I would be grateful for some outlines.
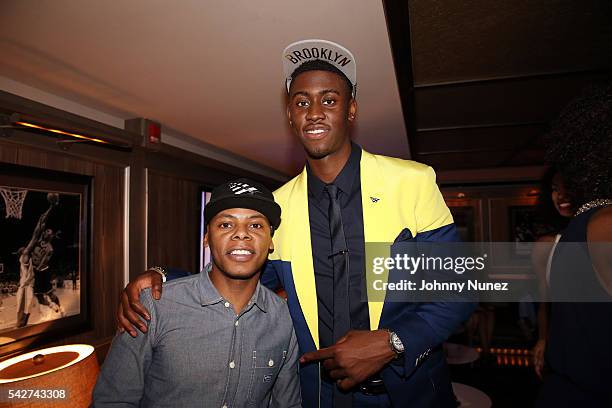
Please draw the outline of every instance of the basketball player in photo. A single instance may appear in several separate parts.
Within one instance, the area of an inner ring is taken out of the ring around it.
[[[63,318],[65,314],[61,305],[59,299],[55,293],[52,283],[52,274],[49,265],[53,252],[52,239],[59,237],[60,231],[55,232],[48,228],[41,233],[40,238],[36,243],[32,252],[32,260],[35,278],[34,283],[34,293],[38,301],[41,306],[48,306],[53,312],[57,313]],[[59,204],[59,195],[55,193],[50,193],[46,196],[50,204],[50,210]],[[42,320],[48,320],[50,316],[41,309]]]
[[[20,273],[19,286],[17,292],[17,322],[16,327],[22,327],[26,326],[30,315],[30,309],[32,305],[34,296],[34,283],[35,279],[34,272],[34,262],[33,257],[34,249],[41,239],[41,236],[45,228],[48,216],[57,203],[51,203],[50,207],[41,215],[34,230],[31,238],[26,247],[22,247],[16,252],[19,257]]]

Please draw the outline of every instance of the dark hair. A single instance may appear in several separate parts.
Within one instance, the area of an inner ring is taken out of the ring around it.
[[[347,85],[349,95],[352,95],[353,89],[353,85],[345,74],[339,69],[335,66],[328,62],[321,60],[312,60],[303,63],[294,70],[291,76],[292,82],[301,74],[305,72],[314,71],[326,71],[334,73],[340,76],[344,80]]]
[[[556,234],[563,230],[568,224],[570,219],[561,215],[556,208],[552,199],[552,187],[554,176],[560,173],[555,167],[549,167],[544,174],[540,182],[540,191],[538,198],[536,209],[536,214],[538,221],[541,225],[540,231],[538,231],[538,235],[545,235]]]
[[[549,148],[547,154],[547,161],[554,167],[558,169],[567,190],[574,200],[577,207],[595,199],[605,199],[612,198],[612,80],[608,79],[589,87],[575,100],[563,109],[559,117],[553,124],[548,136],[549,140]]]

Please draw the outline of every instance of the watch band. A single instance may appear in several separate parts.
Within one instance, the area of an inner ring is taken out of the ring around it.
[[[167,280],[167,273],[164,267],[160,266],[152,266],[154,267],[149,267],[148,270],[154,271],[162,275],[162,281],[164,284]]]

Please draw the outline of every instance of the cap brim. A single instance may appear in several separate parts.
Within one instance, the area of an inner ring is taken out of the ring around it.
[[[234,208],[244,208],[253,210],[259,212],[267,218],[271,226],[276,230],[280,224],[281,207],[275,202],[259,198],[255,195],[250,195],[248,196],[238,196],[224,197],[213,202],[209,202],[205,207],[204,214],[206,224],[220,212],[227,209]]]

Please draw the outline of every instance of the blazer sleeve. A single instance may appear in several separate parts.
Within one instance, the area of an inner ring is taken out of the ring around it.
[[[427,358],[431,349],[446,341],[461,323],[469,318],[476,306],[476,302],[468,301],[462,302],[440,302],[420,303],[414,308],[392,322],[388,328],[396,333],[401,339],[405,349],[402,367],[393,366],[400,375],[408,377],[423,360]],[[415,208],[416,212],[417,232],[415,238],[416,242],[459,242],[460,240],[450,212],[435,181],[435,174],[432,168],[428,167],[425,174],[426,178],[421,186]]]
[[[274,291],[281,288],[282,284],[279,278],[280,272],[276,269],[280,267],[281,260],[268,260],[264,266],[261,276],[260,280],[261,284]]]
[[[430,167],[427,167],[418,194],[418,199],[415,208],[417,230],[415,235],[416,241],[429,242],[456,242],[461,241],[454,225],[452,216],[436,183],[436,178],[434,170]]]

